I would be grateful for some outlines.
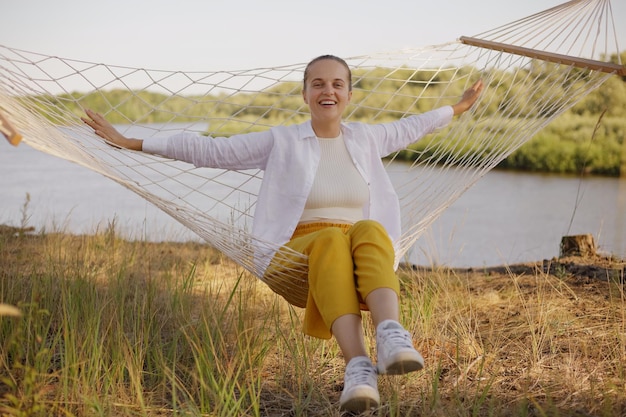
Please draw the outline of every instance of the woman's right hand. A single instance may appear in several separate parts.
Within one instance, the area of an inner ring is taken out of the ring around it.
[[[95,134],[101,137],[109,144],[123,148],[140,151],[142,150],[143,141],[138,139],[127,138],[117,131],[110,122],[109,122],[100,114],[88,109],[85,112],[87,117],[81,117],[82,121],[93,129]]]

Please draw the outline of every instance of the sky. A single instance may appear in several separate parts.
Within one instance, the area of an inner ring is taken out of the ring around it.
[[[96,3],[83,0],[0,0],[0,45],[44,54],[92,62],[153,69],[190,71],[208,71],[246,69],[303,63],[318,55],[329,53],[344,57],[401,49],[407,47],[419,47],[452,41],[463,35],[471,36],[560,4],[565,0],[456,0],[440,1],[398,0],[318,0],[311,2],[292,0],[110,0]],[[626,49],[626,0],[612,0],[613,13],[620,35],[620,49]]]

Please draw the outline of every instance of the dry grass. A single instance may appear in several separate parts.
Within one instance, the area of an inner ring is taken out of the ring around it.
[[[293,309],[259,282],[211,249],[197,243],[155,243],[122,241],[110,230],[91,236],[27,233],[5,227],[0,230],[0,303],[18,306],[23,316],[0,316],[0,411],[3,415],[146,416],[186,415],[228,416],[340,416],[337,403],[342,386],[343,362],[335,342],[304,338],[299,328],[302,311]],[[623,263],[613,261],[599,269],[597,261],[585,268],[580,260],[486,270],[401,270],[403,286],[403,319],[428,363],[425,370],[411,375],[379,378],[382,406],[370,414],[378,416],[611,416],[626,415],[626,306]],[[606,280],[598,279],[600,270],[606,271]]]

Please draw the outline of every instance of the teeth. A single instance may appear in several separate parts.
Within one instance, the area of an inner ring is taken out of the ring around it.
[[[334,104],[334,102],[329,100],[327,101],[322,101],[321,104],[324,105],[330,104]]]

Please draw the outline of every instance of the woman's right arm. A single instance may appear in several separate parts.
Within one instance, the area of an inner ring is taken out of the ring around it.
[[[132,138],[128,138],[124,136],[115,129],[112,124],[105,119],[102,115],[91,110],[87,109],[85,112],[88,117],[81,117],[81,120],[93,129],[95,134],[101,137],[108,143],[114,146],[138,151],[142,151],[143,147],[143,140]]]
[[[82,117],[83,122],[90,126],[96,134],[113,146],[138,151],[142,151],[194,164],[198,167],[206,167],[236,170],[249,169],[264,169],[273,145],[273,136],[271,131],[256,132],[234,135],[228,138],[223,137],[212,138],[184,132],[165,138],[159,138],[147,141],[145,145],[143,140],[125,137],[109,122],[101,115],[90,110],[86,110],[87,117]]]

